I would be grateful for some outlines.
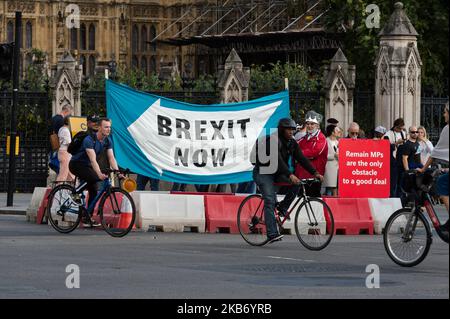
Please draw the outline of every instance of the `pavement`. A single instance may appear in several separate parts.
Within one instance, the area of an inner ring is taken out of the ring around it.
[[[336,236],[323,252],[311,252],[302,247],[295,236],[287,236],[280,242],[260,248],[247,245],[239,235],[220,234],[170,233],[133,232],[124,238],[113,238],[100,230],[77,230],[67,235],[59,234],[48,225],[39,225],[27,223],[24,216],[0,215],[0,298],[143,298],[190,299],[194,298],[211,299],[290,299],[367,298],[371,299],[428,298],[449,299],[449,246],[435,236],[429,255],[423,263],[413,268],[403,268],[393,263],[386,254],[381,236]],[[368,289],[366,283],[375,282],[371,276],[378,267],[380,273],[379,288]],[[79,288],[69,289],[66,284],[73,285],[79,269]],[[75,268],[66,267],[76,264]]]
[[[7,206],[7,193],[0,193],[0,215],[26,215],[26,211],[29,206],[32,197],[32,193],[14,193],[13,198],[13,206]]]

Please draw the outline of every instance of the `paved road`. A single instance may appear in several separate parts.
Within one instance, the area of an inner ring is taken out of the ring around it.
[[[115,239],[100,231],[92,230],[78,230],[69,235],[60,235],[46,225],[27,224],[23,216],[4,216],[0,217],[0,298],[81,298],[247,298],[449,298],[449,246],[436,238],[426,261],[412,269],[401,268],[392,263],[386,254],[380,236],[338,236],[324,252],[309,252],[300,245],[295,236],[286,236],[283,242],[260,248],[249,247],[238,235],[215,234],[167,233],[133,233],[122,239]],[[366,266],[370,264],[377,264],[381,272],[379,289],[366,289]],[[80,269],[80,289],[66,289],[66,266],[75,263]]]

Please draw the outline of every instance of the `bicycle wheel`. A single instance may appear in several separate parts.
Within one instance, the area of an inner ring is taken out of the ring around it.
[[[63,184],[55,187],[48,196],[47,217],[54,229],[61,233],[69,233],[77,228],[81,220],[80,203],[76,203],[71,196],[75,193],[75,189],[71,185]]]
[[[328,246],[334,234],[334,219],[330,208],[325,202],[317,198],[308,198],[308,200],[301,203],[297,211],[295,218],[295,228],[297,236],[302,245],[309,250],[318,251],[323,249]]]
[[[431,233],[428,223],[422,213],[415,213],[409,208],[404,208],[396,211],[388,220],[383,234],[385,248],[390,258],[399,265],[405,267],[412,267],[417,265],[425,259],[429,251],[432,242]]]
[[[255,194],[247,197],[243,200],[238,210],[237,218],[238,226],[239,231],[244,240],[249,244],[253,246],[263,246],[267,241],[267,232],[265,223],[264,212],[264,200],[260,194]]]
[[[98,212],[103,227],[108,234],[114,237],[122,237],[128,234],[131,230],[133,228],[136,216],[136,211],[134,202],[130,194],[123,190],[118,188],[111,188],[111,190],[102,197],[99,205]]]

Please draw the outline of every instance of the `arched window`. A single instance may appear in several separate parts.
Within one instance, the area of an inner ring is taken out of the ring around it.
[[[12,21],[9,21],[7,25],[7,42],[13,42],[14,40],[14,25]]]
[[[87,48],[86,36],[87,36],[86,30],[86,26],[83,22],[80,27],[80,49],[82,50],[86,50]]]
[[[73,50],[78,49],[78,35],[77,28],[72,28],[70,29],[71,41],[71,49]]]
[[[89,58],[89,75],[92,76],[94,75],[95,69],[95,65],[96,63],[94,55],[90,55]]]
[[[95,28],[94,24],[90,24],[89,29],[89,50],[95,50]]]
[[[80,64],[82,65],[83,75],[84,76],[88,75],[86,73],[86,68],[87,68],[86,64],[86,60],[85,56],[81,55],[80,58]]]
[[[147,28],[144,26],[142,26],[141,33],[141,52],[146,52],[147,50]]]
[[[135,56],[133,56],[132,59],[132,67],[133,69],[137,69],[138,67],[138,58]]]
[[[139,48],[138,49],[139,43],[139,34],[138,27],[135,25],[134,24],[132,31],[132,49],[133,53],[134,53],[138,52]]]
[[[150,29],[150,40],[154,40],[152,39],[156,38],[156,30],[155,26],[152,25]],[[152,52],[156,52],[156,43],[153,43],[152,42],[151,47]]]
[[[147,61],[146,57],[142,57],[141,62],[141,70],[145,73],[143,74],[148,75]]]
[[[157,73],[156,66],[156,59],[153,55],[150,59],[150,74],[154,74]]]
[[[26,35],[25,44],[25,48],[30,49],[28,48],[32,48],[32,24],[29,20],[26,24]]]

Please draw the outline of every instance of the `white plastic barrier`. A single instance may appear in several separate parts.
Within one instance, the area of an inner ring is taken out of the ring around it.
[[[400,198],[389,198],[387,199],[369,199],[369,203],[371,211],[372,216],[374,221],[374,230],[375,234],[382,234],[385,226],[390,216],[397,210],[402,208],[402,204]],[[395,231],[396,227],[399,232],[402,226],[403,228],[405,220],[398,219],[391,231]]]
[[[319,226],[310,226],[306,224],[309,222],[308,216],[306,212],[306,206],[302,206],[302,212],[300,215],[299,225],[299,230],[301,234],[306,234],[314,229],[319,229],[321,234],[326,234],[326,222],[324,214],[322,204],[315,202],[311,202],[311,207],[313,210]],[[292,210],[290,216],[290,220],[288,220],[283,224],[283,228],[289,232],[290,234],[295,235],[295,217],[298,210],[303,201],[303,200],[298,203],[295,207],[293,207],[296,203],[298,199],[296,198],[292,203],[288,211]],[[281,202],[285,197],[281,195],[278,195],[278,202]]]
[[[191,231],[205,233],[206,224],[205,213],[204,196],[198,195],[185,195],[158,193],[153,192],[138,191],[131,193],[136,206],[137,214],[137,227],[146,231],[150,228],[166,232],[183,232],[189,227]]]
[[[29,207],[27,208],[26,215],[26,219],[27,221],[32,223],[36,223],[37,215],[38,210],[45,195],[47,188],[45,187],[35,187],[30,203]]]

